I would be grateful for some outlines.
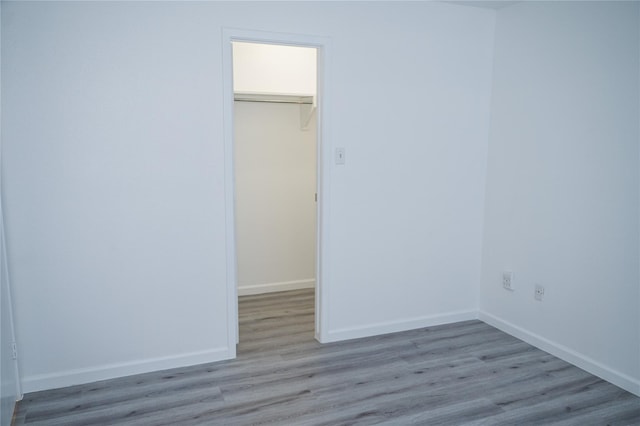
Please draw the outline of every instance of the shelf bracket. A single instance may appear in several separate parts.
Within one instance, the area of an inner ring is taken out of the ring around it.
[[[309,130],[309,124],[311,120],[316,109],[316,96],[313,96],[313,102],[309,103],[300,104],[300,128],[304,131]]]

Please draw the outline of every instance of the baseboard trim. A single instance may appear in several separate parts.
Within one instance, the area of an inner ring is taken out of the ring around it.
[[[477,319],[477,311],[471,310],[469,311],[458,311],[447,313],[421,317],[411,318],[393,321],[383,322],[361,326],[338,329],[327,332],[326,337],[321,342],[326,343],[391,333],[411,330],[421,328],[470,320]]]
[[[478,315],[478,319],[502,331],[520,339],[559,358],[607,381],[640,397],[640,381],[634,378],[610,368],[571,349],[515,325],[505,320],[485,312],[480,311]]]
[[[328,331],[321,342],[326,343],[378,335],[470,320],[478,319],[502,331],[522,340],[640,397],[640,381],[623,373],[617,371],[562,345],[549,340],[486,312],[474,311],[458,311],[442,314],[391,321]],[[233,351],[226,347],[216,349],[194,352],[172,356],[72,370],[49,374],[23,377],[23,393],[59,388],[126,376],[225,360],[233,358]],[[311,288],[308,282],[314,279],[284,283],[305,286],[296,288]],[[271,291],[284,291],[280,285],[278,290]]]
[[[276,292],[294,290],[311,288],[315,288],[315,279],[309,279],[299,280],[249,285],[238,286],[238,295],[242,296]]]
[[[231,353],[228,348],[215,349],[188,353],[172,356],[149,359],[130,362],[106,365],[89,368],[70,370],[50,374],[27,376],[22,381],[24,393],[53,389],[82,384],[103,380],[169,369],[219,361],[232,358]]]

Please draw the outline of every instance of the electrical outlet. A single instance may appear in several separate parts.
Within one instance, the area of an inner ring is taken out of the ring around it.
[[[509,271],[504,271],[502,277],[502,284],[504,289],[512,291],[514,290],[514,287],[513,272]]]
[[[535,287],[535,291],[534,296],[535,300],[540,301],[542,301],[544,294],[545,291],[543,286],[536,284]]]

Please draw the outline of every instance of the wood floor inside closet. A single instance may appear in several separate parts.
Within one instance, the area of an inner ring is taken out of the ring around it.
[[[355,424],[496,425],[640,425],[640,398],[479,321],[472,321],[323,345],[314,340],[314,295],[312,289],[243,297],[240,301],[240,341],[237,359],[233,360],[128,377],[61,389],[27,394],[19,405],[15,425],[243,425],[266,424],[289,425],[351,425]]]

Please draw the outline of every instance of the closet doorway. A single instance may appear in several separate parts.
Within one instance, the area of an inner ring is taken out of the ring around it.
[[[234,112],[234,142],[235,164],[237,281],[239,296],[278,292],[315,287],[316,237],[316,48],[240,42],[233,42]]]
[[[272,293],[276,297],[278,292],[292,290],[315,292],[315,338],[321,341],[321,308],[322,208],[322,183],[321,104],[320,75],[323,40],[312,37],[285,36],[284,41],[281,34],[225,30],[223,35],[225,68],[225,139],[226,161],[228,285],[229,291],[229,341],[241,342],[238,324],[238,296]]]

